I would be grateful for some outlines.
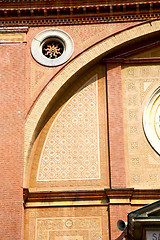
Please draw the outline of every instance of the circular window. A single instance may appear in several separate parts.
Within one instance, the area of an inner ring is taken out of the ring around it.
[[[156,152],[160,154],[160,87],[158,87],[153,93],[149,99],[146,105],[143,116],[143,123],[144,131],[148,140],[153,148],[157,151]]]
[[[54,39],[50,38],[48,39],[44,42],[44,43],[42,47],[42,52],[44,56],[50,59],[55,59],[59,57],[63,54],[65,47],[63,43],[60,39],[52,38]]]
[[[31,46],[31,51],[32,55],[36,61],[43,65],[48,66],[57,66],[62,64],[66,62],[72,55],[74,48],[73,40],[71,38],[68,34],[61,30],[55,29],[49,29],[39,33],[33,40]]]

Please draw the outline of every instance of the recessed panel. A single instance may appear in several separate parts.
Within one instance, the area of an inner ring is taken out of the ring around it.
[[[99,147],[99,136],[98,103],[98,92],[97,77],[95,76],[67,102],[58,115],[52,125],[49,131],[43,147],[40,159],[38,171],[37,176],[37,181],[69,180],[100,179],[100,170]]]

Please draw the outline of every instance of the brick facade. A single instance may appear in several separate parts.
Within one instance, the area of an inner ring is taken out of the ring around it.
[[[0,221],[1,225],[0,238],[3,239],[22,239],[23,235],[23,211],[24,213],[23,204],[23,160],[24,138],[24,97],[25,69],[25,56],[26,44],[22,43],[18,44],[11,43],[13,44],[4,44],[0,45],[1,61],[0,67],[1,77],[1,96],[0,94],[1,102],[1,159],[0,176],[1,208]]]
[[[79,1],[79,7],[75,1],[72,6],[67,2],[57,1],[57,7],[54,3],[35,1],[29,6],[27,1],[10,1],[7,7],[5,0],[2,5],[0,20],[0,37],[1,123],[0,198],[0,221],[1,225],[0,239],[5,240],[13,239],[22,240],[40,239],[69,240],[110,240],[115,239],[121,234],[116,225],[117,220],[122,219],[127,222],[127,213],[159,198],[159,155],[152,147],[145,135],[142,123],[143,113],[150,95],[159,87],[159,38],[160,23],[157,19],[158,15],[157,5],[145,2],[143,6],[136,1],[132,4],[123,0],[119,3],[115,0],[113,5],[107,1],[95,6],[94,3]],[[37,34],[48,29],[58,29],[65,32],[74,40],[74,52],[70,59],[62,65],[55,67],[44,66],[36,62],[31,53],[31,43]],[[159,97],[156,104],[159,106]]]

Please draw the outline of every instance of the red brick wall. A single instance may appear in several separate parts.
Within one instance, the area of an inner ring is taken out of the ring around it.
[[[122,92],[121,71],[121,67],[120,65],[116,63],[117,64],[112,63],[114,64],[107,64],[107,81],[108,103],[108,109],[109,131],[109,137],[110,159],[111,181],[111,186],[112,188],[119,187],[121,188],[126,186],[126,181],[125,160],[124,148],[123,123],[123,113]]]
[[[127,222],[127,215],[131,210],[131,206],[129,204],[125,204],[121,205],[116,204],[114,205],[110,205],[109,209],[110,217],[110,226],[111,236],[111,240],[114,240],[115,239],[122,234],[122,231],[119,230],[117,226],[117,221],[121,219],[126,222]]]
[[[22,189],[23,183],[23,155],[24,133],[24,81],[25,53],[25,44],[2,44],[0,47],[0,92],[0,103],[1,107],[0,124],[1,128],[0,135],[1,148],[0,149],[0,219],[0,225],[1,229],[0,234],[0,240],[19,239],[23,239],[23,193]]]

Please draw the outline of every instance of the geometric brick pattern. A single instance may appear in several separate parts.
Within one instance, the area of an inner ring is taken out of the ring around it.
[[[93,76],[79,91],[75,93],[73,97],[69,99],[60,112],[52,124],[48,133],[41,153],[37,175],[37,181],[69,180],[99,179],[100,177],[99,143],[99,137],[98,110],[98,90],[97,75]]]
[[[51,218],[37,218],[36,221],[36,235],[35,240],[87,240],[98,240],[102,239],[101,221],[101,217],[96,216],[98,217],[92,216],[94,217],[71,217]]]
[[[109,234],[108,211],[108,206],[80,206],[78,207],[74,206],[70,207],[66,205],[62,205],[61,207],[57,207],[27,208],[25,210],[25,232],[24,239],[27,240],[105,240],[109,239]]]
[[[159,156],[156,152],[151,146],[147,140],[143,129],[142,120],[142,116],[147,102],[153,91],[159,84],[158,82],[160,70],[160,65],[143,65],[141,66],[124,66],[122,70],[123,83],[124,99],[124,109],[125,117],[124,115],[125,123],[125,134],[126,152],[126,156],[128,168],[128,187],[145,188],[160,188],[160,179],[159,175],[160,167],[160,161]]]

